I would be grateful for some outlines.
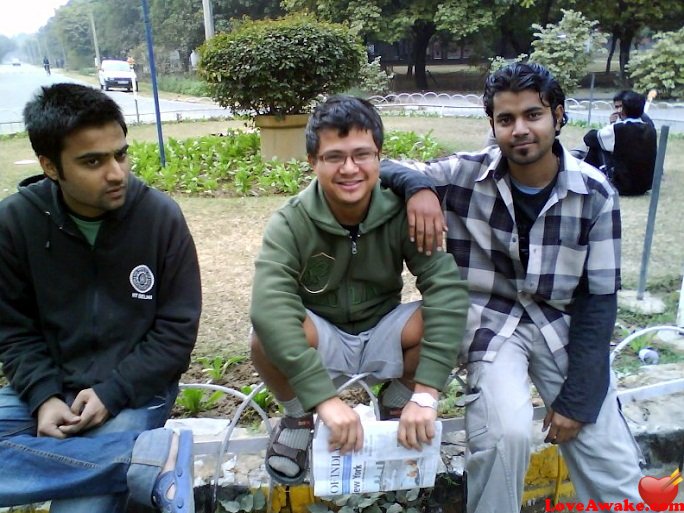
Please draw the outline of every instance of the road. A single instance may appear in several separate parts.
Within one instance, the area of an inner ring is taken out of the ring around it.
[[[39,86],[62,81],[79,82],[62,74],[56,70],[48,77],[42,68],[28,65],[14,66],[0,64],[0,135],[23,131],[22,112],[23,107]],[[420,111],[446,116],[481,117],[485,115],[479,95],[422,93],[402,93],[379,102],[380,110],[394,110],[400,106],[405,111]],[[183,119],[202,119],[228,116],[228,111],[208,100],[189,101],[159,100],[159,108],[162,121],[177,121]],[[156,119],[153,96],[121,91],[107,92],[121,107],[128,123],[154,123]],[[684,103],[653,102],[649,112],[657,129],[667,124],[672,132],[684,132]],[[609,98],[597,98],[592,102],[591,123],[606,124],[612,109],[612,103]],[[570,119],[587,121],[589,117],[588,101],[568,98],[566,106]]]
[[[32,97],[39,87],[59,82],[71,82],[87,84],[61,74],[59,70],[54,70],[49,77],[42,68],[29,65],[14,66],[2,64],[0,68],[0,134],[8,134],[23,131],[22,111],[24,106]],[[182,119],[202,119],[214,117],[226,117],[228,111],[209,101],[192,102],[159,99],[159,108],[162,121],[176,121]],[[156,117],[153,96],[116,90],[106,92],[120,105],[128,123],[154,123]]]

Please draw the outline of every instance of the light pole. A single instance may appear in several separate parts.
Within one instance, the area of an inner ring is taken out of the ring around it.
[[[93,43],[95,51],[95,64],[97,68],[99,68],[101,61],[96,31],[93,13],[92,10],[92,6],[89,6],[89,16],[91,27],[92,34],[93,38]]]
[[[202,0],[203,8],[204,21],[205,35],[205,40],[207,40],[214,36],[213,10],[212,9],[211,0]]]

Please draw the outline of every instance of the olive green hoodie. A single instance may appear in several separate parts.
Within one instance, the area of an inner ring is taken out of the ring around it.
[[[251,320],[269,358],[285,375],[306,410],[336,395],[336,390],[315,349],[308,346],[302,326],[307,308],[349,333],[356,334],[374,327],[383,316],[401,303],[403,263],[417,279],[416,285],[421,293],[424,330],[419,363],[415,378],[416,382],[441,390],[456,363],[463,335],[469,303],[466,286],[451,255],[440,251],[427,256],[418,252],[414,243],[409,240],[406,211],[402,200],[376,183],[366,218],[359,226],[358,236],[353,240],[349,230],[340,225],[331,212],[316,179],[305,190],[291,199],[271,217],[266,228],[260,253],[257,258],[252,295]]]

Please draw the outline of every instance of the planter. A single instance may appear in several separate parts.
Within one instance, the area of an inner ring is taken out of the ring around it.
[[[257,115],[254,119],[255,126],[260,129],[261,149],[262,159],[267,160],[275,158],[281,161],[287,161],[293,159],[306,160],[305,137],[305,127],[309,118],[309,114],[296,114],[281,117],[266,115]]]

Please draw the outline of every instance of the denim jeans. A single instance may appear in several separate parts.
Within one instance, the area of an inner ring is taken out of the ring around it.
[[[177,393],[177,385],[173,384],[166,392],[155,397],[145,406],[135,409],[125,409],[102,425],[81,435],[63,439],[36,436],[36,420],[30,413],[26,405],[11,387],[0,388],[0,507],[25,504],[51,500],[51,513],[100,513],[125,512],[129,492],[137,501],[150,504],[153,485],[167,456],[171,437],[170,431],[156,428],[163,426],[170,412]]]

